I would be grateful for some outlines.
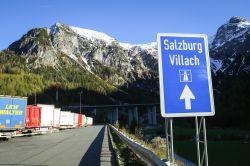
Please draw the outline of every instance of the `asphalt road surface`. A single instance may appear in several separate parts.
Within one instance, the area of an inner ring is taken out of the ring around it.
[[[2,165],[39,166],[55,165],[62,166],[99,166],[101,162],[101,156],[104,137],[105,129],[102,125],[97,126],[90,126],[77,129],[70,129],[61,131],[57,133],[28,137],[22,137],[10,139],[9,141],[4,141],[0,142],[0,166]],[[107,164],[103,165],[114,165],[107,161]]]

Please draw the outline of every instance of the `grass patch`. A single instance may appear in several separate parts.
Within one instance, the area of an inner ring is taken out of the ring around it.
[[[136,155],[133,151],[129,149],[129,148],[117,135],[112,129],[113,128],[110,128],[110,132],[113,138],[113,140],[115,144],[118,149],[119,153],[119,160],[121,161],[121,165],[126,166],[145,166],[145,165]]]
[[[214,128],[212,129],[207,129],[208,149],[209,161],[209,165],[215,166],[219,166],[223,165],[232,166],[238,165],[245,166],[249,165],[250,161],[249,155],[250,143],[250,131],[246,130],[238,129],[226,129]],[[190,128],[174,127],[174,147],[175,153],[181,156],[194,163],[197,163],[197,157],[195,137],[195,133],[196,133],[194,128]],[[158,133],[162,130],[161,137],[165,137],[164,127],[160,127],[156,129],[150,129],[144,130],[144,134],[153,135],[160,135]]]
[[[209,140],[218,141],[222,140],[220,141],[234,141],[245,140],[250,139],[250,131],[246,130],[238,129],[207,129],[207,139]],[[174,138],[180,140],[185,140],[192,139],[194,138],[196,133],[195,128],[188,128],[178,127],[174,127],[173,129],[174,134]],[[155,129],[150,129],[144,130],[144,135],[157,135],[163,137],[165,137],[165,129],[164,127],[160,127]]]
[[[232,141],[235,140],[244,140],[250,137],[250,132],[245,130],[229,129],[207,129],[207,138],[210,140],[224,140],[222,141],[228,140]],[[177,138],[194,138],[195,136],[195,129],[189,128],[181,128],[175,127],[174,130],[174,136]]]
[[[238,141],[209,141],[208,144],[208,149],[209,165],[214,166],[220,166],[224,165],[229,166],[234,166],[236,165],[245,166],[249,165],[250,161],[249,155],[250,143],[250,142]],[[176,141],[174,142],[175,146],[175,152],[180,155],[189,160],[195,163],[197,163],[196,149],[196,145],[195,141]]]

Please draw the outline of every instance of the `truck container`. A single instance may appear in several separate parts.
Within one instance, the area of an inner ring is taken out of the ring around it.
[[[60,116],[61,108],[55,108],[54,111],[53,123],[53,127],[58,128],[60,127]]]
[[[93,118],[91,117],[86,117],[87,125],[88,126],[89,126],[93,125]]]
[[[78,125],[78,114],[77,113],[73,113],[73,117],[74,121],[73,119],[74,122],[73,127],[77,127]]]
[[[53,122],[54,110],[55,106],[54,105],[38,104],[37,105],[37,106],[42,108],[41,113],[41,127],[51,127],[53,126]]]
[[[0,96],[0,130],[10,130],[23,129],[25,126],[25,118],[27,102],[27,98],[25,97],[14,97],[4,96]]]
[[[78,126],[81,127],[82,125],[82,114],[78,114]]]
[[[41,107],[30,105],[28,105],[26,109],[26,113],[25,128],[39,128],[41,125]]]
[[[60,114],[60,128],[68,128],[73,126],[74,122],[74,120],[73,113],[66,111],[61,111]]]
[[[87,124],[87,120],[85,115],[83,113],[82,118],[82,126],[86,126]]]
[[[82,114],[78,114],[78,126],[81,127],[82,125]]]

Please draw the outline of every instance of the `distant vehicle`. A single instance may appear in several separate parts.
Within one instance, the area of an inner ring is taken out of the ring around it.
[[[78,114],[78,127],[81,127],[82,125],[82,114]]]
[[[4,96],[0,96],[0,130],[14,130],[21,129],[25,128],[25,118],[27,102],[27,98],[25,97],[14,97]]]
[[[73,115],[73,127],[78,127],[78,114],[76,113],[72,113]]]
[[[87,124],[86,120],[86,116],[83,114],[78,114],[78,125],[79,127],[86,126],[86,122]]]
[[[86,117],[87,125],[88,126],[89,126],[93,125],[93,118],[91,117]]]
[[[36,106],[32,105],[28,105],[26,108],[26,114],[25,127],[26,129],[35,128],[40,128],[41,126],[41,109],[43,108]]]
[[[53,105],[41,104],[37,104],[37,106],[42,108],[41,115],[41,127],[44,128],[49,128],[53,127],[54,119],[54,110],[55,106]]]
[[[75,128],[83,126],[92,125],[93,123],[93,118],[89,117],[88,118],[82,114],[74,113],[67,111],[61,111],[61,108],[57,108],[53,105],[46,104],[28,105],[27,107],[27,98],[23,97],[18,97],[0,96],[0,139],[7,139],[18,136],[30,136],[38,134],[42,134],[51,133],[59,129],[68,128]]]
[[[70,112],[66,111],[61,111],[60,116],[60,128],[69,128],[73,127],[74,123],[74,114]]]
[[[53,127],[55,128],[59,128],[60,126],[60,120],[61,108],[54,108],[53,121]]]
[[[85,115],[83,113],[82,118],[82,126],[86,126],[87,124],[87,119]]]

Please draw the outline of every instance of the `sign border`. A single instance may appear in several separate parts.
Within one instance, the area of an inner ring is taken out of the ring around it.
[[[208,39],[207,35],[203,34],[194,34],[174,33],[157,33],[157,37],[158,57],[158,69],[159,73],[160,93],[160,105],[162,118],[163,117],[169,118],[174,117],[188,117],[207,116],[214,116],[215,114],[214,98],[213,94],[212,79],[211,74],[210,61],[208,45]],[[162,60],[162,56],[161,43],[160,38],[164,36],[177,37],[200,37],[204,38],[204,42],[206,54],[206,63],[207,69],[208,83],[210,100],[211,112],[201,112],[183,113],[166,113],[165,110],[164,90],[163,77]]]

